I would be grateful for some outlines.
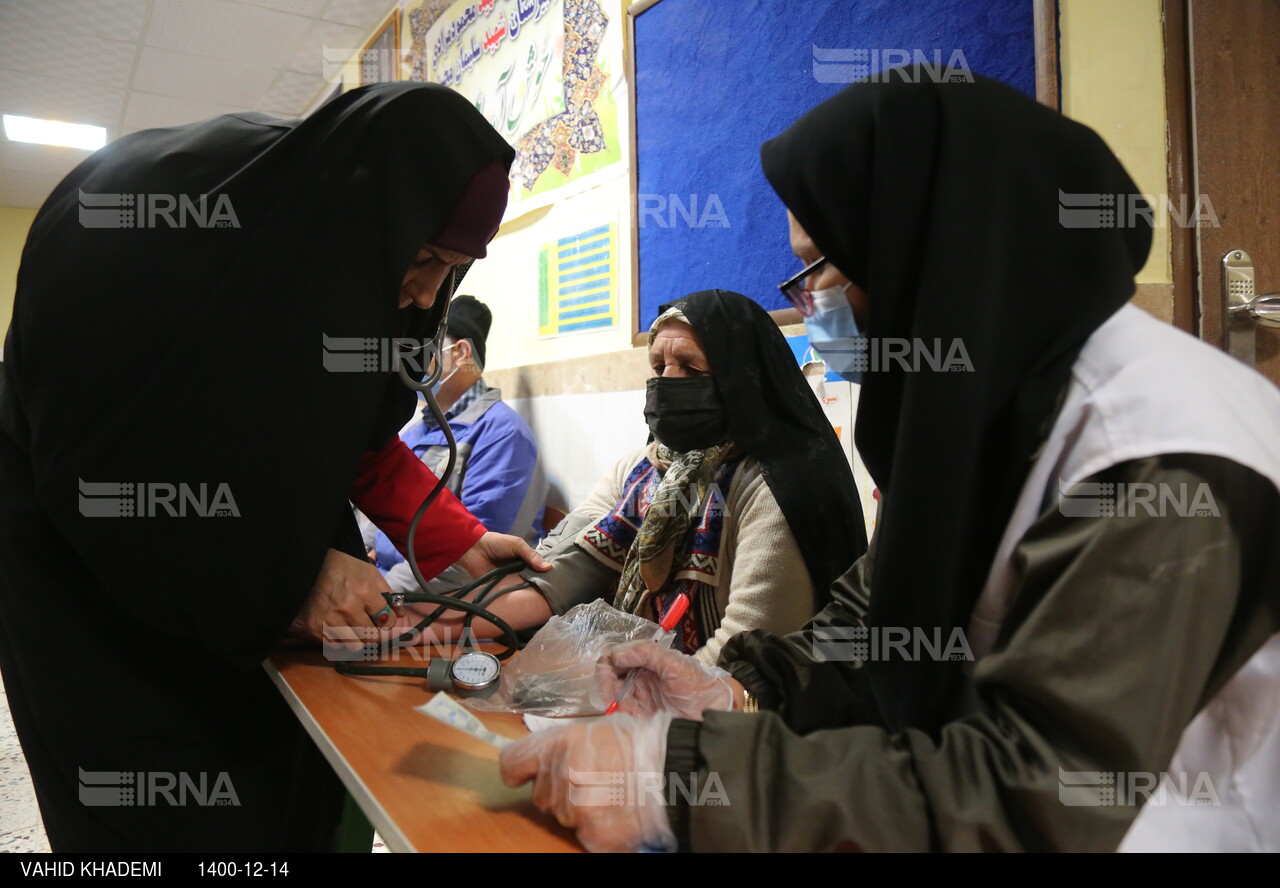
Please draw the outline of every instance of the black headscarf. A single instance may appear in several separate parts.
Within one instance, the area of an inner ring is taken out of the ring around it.
[[[59,185],[37,215],[23,255],[5,367],[18,410],[7,404],[5,426],[30,456],[42,504],[72,549],[92,570],[129,625],[198,645],[252,669],[289,624],[314,581],[337,526],[349,516],[346,498],[362,453],[383,447],[412,413],[417,397],[398,382],[381,346],[392,337],[430,337],[439,325],[444,298],[429,310],[397,309],[401,282],[417,251],[453,221],[463,195],[495,165],[506,171],[514,153],[467,100],[445,87],[398,82],[361,88],[333,100],[303,121],[283,121],[250,112],[126,136],[91,156]],[[228,486],[240,515],[223,519],[87,520],[77,513],[78,480]],[[208,195],[208,207],[225,194],[236,218],[233,226],[86,228],[80,221],[79,194]],[[364,337],[375,365],[371,372],[334,372],[326,367],[323,337]]]
[[[820,607],[829,601],[829,586],[866,551],[865,523],[852,472],[837,438],[775,322],[758,304],[738,293],[719,289],[694,293],[660,307],[660,314],[673,306],[681,310],[698,335],[727,419],[728,439],[759,462],[765,481],[782,511],[805,560]]]
[[[1138,189],[1097,134],[1002,84],[978,76],[973,83],[932,83],[924,70],[906,69],[907,77],[854,84],[810,111],[761,150],[765,176],[820,250],[868,295],[867,337],[962,341],[974,372],[905,372],[899,367],[863,375],[855,442],[883,497],[869,619],[876,626],[912,629],[965,628],[1038,445],[1051,424],[1075,359],[1089,335],[1128,300],[1151,243],[1149,228],[1067,228],[1059,220],[1060,193],[1135,194]],[[869,663],[878,704],[890,728],[937,729],[955,692],[961,663],[893,660]]]

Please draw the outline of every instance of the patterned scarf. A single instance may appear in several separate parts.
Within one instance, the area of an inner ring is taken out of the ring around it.
[[[666,467],[626,557],[615,597],[614,606],[629,613],[638,613],[652,595],[668,583],[678,553],[677,549],[701,517],[712,484],[724,459],[731,454],[734,445],[727,443],[706,449],[677,454],[659,443],[652,449],[654,465],[660,470]]]
[[[701,481],[689,479],[682,495],[674,485],[663,492],[664,508],[650,512],[676,456],[653,442],[625,479],[619,500],[609,512],[579,532],[575,541],[584,551],[619,573],[615,605],[657,622],[680,592],[687,594],[692,606],[677,628],[676,648],[690,655],[706,644],[722,621],[716,590],[720,582],[720,563],[727,493],[732,487],[738,469],[748,457],[738,448],[724,448],[724,452],[699,456]],[[686,528],[682,538],[673,531],[662,531],[664,537],[670,532],[671,544],[660,549],[655,545],[644,548],[657,550],[658,564],[638,562],[640,545],[636,542],[643,526],[655,534],[659,525],[678,520]],[[632,563],[639,563],[639,588],[632,593],[629,605],[621,574]],[[666,564],[665,575],[659,564]]]

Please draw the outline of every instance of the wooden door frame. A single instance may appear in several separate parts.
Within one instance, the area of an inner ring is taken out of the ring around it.
[[[1195,191],[1194,143],[1192,129],[1191,96],[1190,36],[1187,0],[1162,0],[1162,19],[1164,54],[1168,195],[1189,195]],[[1202,335],[1198,296],[1200,272],[1195,227],[1180,225],[1169,227],[1173,306],[1173,324],[1197,337]]]

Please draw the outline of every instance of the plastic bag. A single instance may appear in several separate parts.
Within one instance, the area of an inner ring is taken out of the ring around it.
[[[497,692],[488,697],[465,699],[465,704],[473,709],[485,711],[507,711],[553,716],[602,714],[609,701],[600,699],[595,664],[608,646],[635,640],[651,640],[659,628],[656,623],[619,610],[599,599],[589,603],[576,605],[563,616],[553,616],[533,637],[521,652],[503,667]],[[668,633],[667,646],[675,637],[675,633]]]

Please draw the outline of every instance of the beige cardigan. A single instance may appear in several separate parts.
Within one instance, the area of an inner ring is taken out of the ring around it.
[[[736,471],[725,497],[724,521],[714,606],[720,627],[695,656],[706,665],[714,665],[725,642],[737,633],[761,628],[784,635],[803,626],[814,614],[815,598],[812,583],[799,547],[763,476],[759,463],[748,455]],[[621,498],[627,477],[648,452],[647,448],[626,456],[597,484],[584,503],[567,516],[537,548],[555,567],[534,580],[556,613],[564,613],[574,605],[608,595],[619,575],[577,544],[584,531],[611,511]]]

